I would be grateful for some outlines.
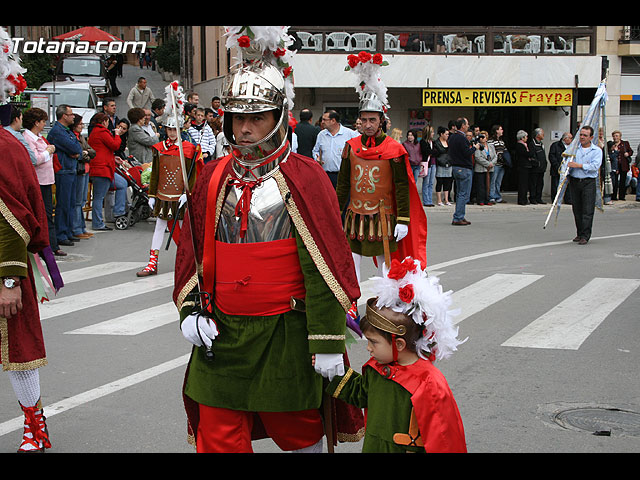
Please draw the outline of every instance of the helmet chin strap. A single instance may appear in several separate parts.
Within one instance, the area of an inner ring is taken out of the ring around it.
[[[396,334],[392,334],[391,342],[392,344],[393,362],[397,362],[398,358],[398,353],[396,341]]]
[[[229,184],[236,186],[242,190],[241,196],[236,206],[235,215],[241,218],[241,224],[240,237],[244,239],[248,226],[248,218],[250,209],[252,193],[254,188],[262,183],[262,179],[257,176],[254,172],[258,168],[271,162],[285,150],[289,144],[287,140],[277,151],[270,155],[261,163],[251,168],[247,168],[238,163],[238,165],[254,178],[254,180],[235,179],[233,178],[229,180]]]

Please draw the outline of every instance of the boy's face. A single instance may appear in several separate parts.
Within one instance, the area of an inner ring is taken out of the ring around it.
[[[391,343],[379,333],[372,330],[368,330],[362,334],[368,339],[367,350],[372,357],[380,364],[387,364],[393,362],[393,351]]]

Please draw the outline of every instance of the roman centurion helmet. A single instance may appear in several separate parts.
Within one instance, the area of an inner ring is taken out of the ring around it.
[[[356,91],[360,97],[359,108],[359,112],[379,112],[385,116],[389,107],[387,97],[387,88],[380,75],[380,67],[388,65],[388,64],[379,53],[372,55],[368,52],[364,51],[356,55],[351,54],[347,58],[348,65],[345,70],[353,72],[356,76],[357,80]]]
[[[224,80],[221,95],[221,103],[224,111],[223,132],[232,149],[232,155],[236,161],[248,168],[256,165],[269,163],[271,156],[274,161],[288,153],[287,140],[289,113],[293,107],[293,91],[292,68],[287,64],[293,53],[288,47],[293,44],[293,38],[287,33],[288,27],[270,26],[225,27],[227,38],[227,48],[235,47],[240,56]],[[259,113],[269,111],[275,111],[278,118],[275,128],[260,141],[251,145],[240,145],[235,142],[232,126],[233,115]]]

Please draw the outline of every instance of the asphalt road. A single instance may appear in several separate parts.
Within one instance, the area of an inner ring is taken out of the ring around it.
[[[452,207],[427,208],[429,227],[427,251],[430,274],[438,276],[445,289],[454,291],[454,306],[462,310],[457,318],[460,338],[469,338],[452,358],[438,363],[449,382],[461,409],[469,452],[640,452],[640,387],[638,378],[640,321],[640,203],[629,201],[596,213],[592,240],[585,247],[573,243],[574,231],[570,207],[562,207],[557,223],[542,229],[549,206],[516,206],[513,201],[506,205],[468,207],[469,227],[451,226]],[[123,231],[97,232],[95,237],[68,248],[69,255],[59,262],[66,284],[56,299],[41,306],[49,365],[41,369],[42,396],[53,445],[52,452],[163,453],[194,452],[186,440],[186,420],[180,395],[185,363],[191,347],[179,332],[175,310],[170,304],[175,245],[160,253],[160,275],[138,280],[134,273],[146,264],[154,224],[150,220]],[[21,436],[22,416],[6,374],[0,374],[0,452],[15,452]],[[348,351],[355,369],[368,359],[363,340]],[[255,452],[279,452],[270,440],[254,442]],[[339,444],[336,453],[359,452],[360,444]],[[362,279],[375,275],[374,265],[364,262]],[[361,287],[366,301],[367,280]]]

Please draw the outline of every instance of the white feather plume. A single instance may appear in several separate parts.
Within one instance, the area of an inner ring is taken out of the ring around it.
[[[13,95],[17,93],[14,81],[20,78],[22,74],[27,70],[20,65],[20,59],[18,55],[13,53],[13,43],[10,37],[4,28],[0,27],[0,104],[4,103]]]
[[[367,52],[362,52],[358,55],[349,55],[347,58],[355,61],[357,58],[357,65],[349,61],[350,65],[345,68],[355,74],[357,80],[355,88],[361,99],[365,93],[370,92],[375,94],[384,106],[388,108],[387,88],[382,79],[381,74],[381,67],[389,64],[385,61],[381,61],[381,55],[378,53],[380,60],[377,64],[374,60],[375,55],[371,55]]]
[[[386,307],[398,312],[409,315],[417,324],[424,326],[424,336],[416,343],[417,351],[422,358],[426,358],[423,352],[434,354],[437,360],[450,357],[466,339],[461,341],[457,338],[459,329],[453,325],[453,317],[458,314],[460,310],[450,310],[452,302],[451,290],[444,292],[437,277],[429,275],[421,269],[419,261],[408,257],[415,267],[413,271],[409,271],[400,279],[388,278],[389,270],[384,265],[383,276],[370,278],[373,284],[372,291],[373,295],[377,297],[376,304],[378,308]],[[400,297],[399,290],[410,284],[413,288],[413,298],[409,303],[405,303]]]

